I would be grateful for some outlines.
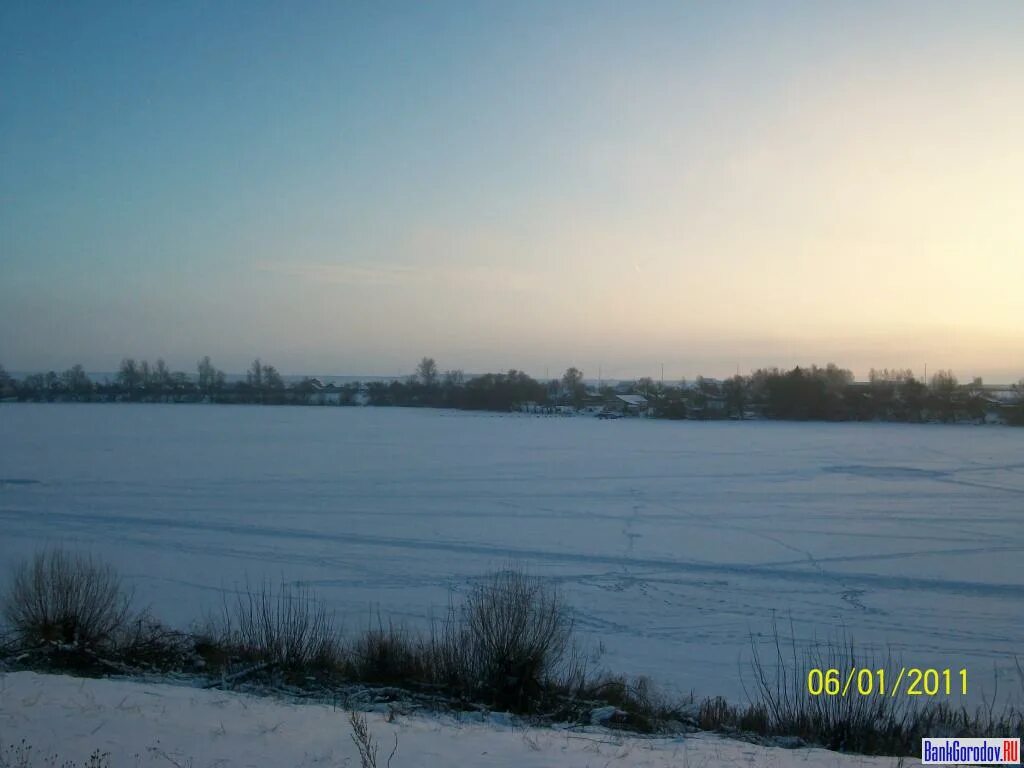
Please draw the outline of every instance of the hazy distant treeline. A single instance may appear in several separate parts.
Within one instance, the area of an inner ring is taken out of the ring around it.
[[[170,371],[162,359],[151,365],[147,360],[123,359],[116,377],[101,382],[92,380],[79,364],[60,373],[54,372],[31,374],[20,380],[14,379],[0,365],[0,396],[21,401],[68,402],[209,402],[275,404],[304,404],[317,402],[312,395],[323,388],[318,380],[310,378],[288,385],[273,365],[265,365],[259,359],[255,360],[243,379],[229,382],[224,372],[216,368],[207,356],[197,363],[196,373]]]
[[[721,381],[700,377],[693,382],[664,383],[645,378],[613,386],[587,386],[582,371],[570,367],[561,378],[541,382],[518,370],[469,376],[458,370],[440,372],[433,358],[422,358],[414,375],[402,380],[325,384],[315,377],[287,383],[275,367],[256,359],[242,380],[231,381],[204,356],[193,374],[169,370],[163,361],[124,359],[114,379],[94,382],[79,364],[61,373],[32,374],[15,380],[0,365],[0,399],[43,402],[198,402],[282,405],[363,405],[505,411],[524,409],[539,412],[584,408],[635,413],[673,419],[751,419],[890,421],[988,421],[1024,425],[1024,379],[998,398],[977,379],[962,385],[950,371],[937,371],[927,383],[916,379],[910,370],[872,370],[869,382],[855,382],[851,372],[835,365],[756,370],[751,375],[737,375]],[[642,395],[641,405],[627,406],[617,395]]]
[[[699,378],[690,386],[663,387],[648,380],[637,382],[640,390],[654,392],[654,407],[662,414],[670,417],[725,418],[759,418],[803,420],[923,422],[986,421],[1024,425],[1024,379],[1012,388],[1013,398],[1002,399],[986,388],[980,378],[961,385],[951,371],[938,371],[926,383],[918,379],[908,370],[872,370],[868,382],[855,382],[849,370],[830,364],[825,367],[796,367],[790,370],[760,369],[747,376],[738,375],[722,381]]]

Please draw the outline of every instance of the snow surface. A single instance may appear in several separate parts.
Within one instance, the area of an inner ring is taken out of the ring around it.
[[[265,578],[309,582],[352,630],[384,616],[420,626],[445,613],[450,589],[463,590],[473,577],[512,561],[560,582],[574,608],[586,648],[604,647],[600,665],[631,674],[644,674],[680,690],[742,698],[750,635],[771,633],[773,619],[787,635],[791,620],[800,644],[845,632],[859,643],[896,651],[907,664],[970,669],[972,697],[992,688],[993,669],[1009,674],[1023,634],[1024,429],[932,425],[693,422],[500,415],[412,409],[149,405],[0,405],[0,567],[49,542],[89,549],[113,561],[135,585],[138,603],[183,626],[220,607],[223,591]],[[1020,690],[1006,680],[1000,690]]]
[[[0,677],[0,745],[18,744],[23,738],[31,746],[40,766],[47,755],[84,763],[95,750],[108,753],[111,768],[154,766],[297,768],[304,766],[359,766],[346,711],[325,704],[302,704],[188,687],[109,680],[78,679],[21,672]],[[732,766],[767,768],[841,768],[897,766],[896,759],[844,755],[819,749],[786,749],[765,747],[705,734],[673,738],[642,738],[590,727],[576,730],[521,727],[501,719],[496,722],[461,722],[451,717],[399,716],[390,724],[383,713],[368,713],[368,725],[379,745],[378,764],[383,767],[398,736],[398,749],[391,768],[458,768],[625,767],[705,768]],[[919,766],[917,760],[905,760],[902,766]]]

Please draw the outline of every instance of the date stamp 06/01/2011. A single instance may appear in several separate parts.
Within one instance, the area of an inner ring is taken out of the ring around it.
[[[807,675],[807,692],[813,696],[885,696],[896,697],[902,695],[915,697],[966,696],[968,691],[968,669],[902,667],[897,670],[887,670],[883,668],[851,667],[848,671],[832,668],[811,668]]]

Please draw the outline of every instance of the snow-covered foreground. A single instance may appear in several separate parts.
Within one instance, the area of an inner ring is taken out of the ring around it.
[[[381,616],[420,626],[445,613],[450,593],[485,571],[514,561],[562,583],[587,647],[604,646],[603,666],[698,692],[742,698],[741,672],[749,656],[749,633],[770,633],[774,618],[788,634],[791,619],[800,643],[845,632],[861,643],[895,650],[907,664],[969,670],[971,698],[992,687],[992,667],[1010,675],[1024,632],[1024,568],[1024,430],[994,427],[650,421],[496,415],[409,409],[119,405],[3,405],[0,416],[0,567],[49,542],[89,549],[113,561],[136,587],[138,600],[172,623],[186,625],[219,606],[224,590],[265,578],[308,582],[353,630]]]
[[[296,768],[300,766],[359,766],[346,712],[328,705],[293,703],[189,687],[107,680],[88,680],[23,672],[0,676],[0,743],[8,745],[26,740],[41,766],[49,755],[82,763],[95,751],[108,754],[111,768],[153,766]],[[703,734],[673,738],[644,738],[591,728],[576,731],[515,726],[501,719],[490,722],[462,722],[450,717],[398,715],[390,724],[383,713],[367,714],[369,728],[380,745],[379,764],[383,766],[398,736],[398,749],[391,768],[553,767],[568,768],[627,766],[694,768],[721,766],[772,768],[853,768],[857,766],[895,766],[896,759],[841,755],[823,750],[770,748]],[[904,766],[918,765],[917,760],[906,760]]]

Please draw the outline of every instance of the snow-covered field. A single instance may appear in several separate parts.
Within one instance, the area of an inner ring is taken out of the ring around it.
[[[382,615],[419,626],[445,613],[449,593],[488,569],[514,561],[562,583],[588,647],[603,645],[602,665],[619,672],[643,674],[685,691],[742,698],[741,670],[749,657],[749,634],[770,632],[774,618],[788,634],[791,619],[801,642],[845,632],[860,643],[896,651],[910,665],[970,669],[972,697],[992,686],[993,668],[1009,674],[1024,633],[1024,568],[1024,430],[992,427],[736,422],[708,423],[517,416],[406,409],[121,405],[3,405],[0,412],[0,565],[5,566],[41,545],[59,543],[100,553],[121,568],[136,588],[139,602],[170,622],[185,625],[220,605],[222,590],[266,578],[308,582],[355,629]]]
[[[0,745],[16,756],[8,745],[23,740],[33,747],[34,765],[60,765],[70,759],[82,766],[93,752],[108,753],[110,768],[137,768],[141,766],[300,768],[306,766],[333,768],[359,765],[346,712],[327,705],[297,704],[187,687],[106,680],[87,680],[22,672],[0,677]],[[390,768],[613,768],[751,768],[877,768],[920,765],[918,761],[843,755],[818,749],[790,750],[764,747],[704,734],[683,737],[649,739],[590,728],[581,730],[525,728],[504,722],[461,722],[451,718],[399,715],[390,724],[382,713],[366,715],[370,729],[379,744],[378,764],[383,768],[398,737],[398,748]]]

